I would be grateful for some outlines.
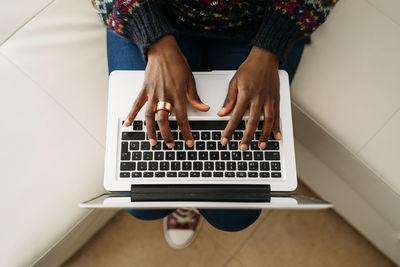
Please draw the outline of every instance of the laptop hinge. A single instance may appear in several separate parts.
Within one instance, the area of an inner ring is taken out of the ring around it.
[[[270,185],[131,185],[131,201],[201,201],[224,202],[270,202]]]

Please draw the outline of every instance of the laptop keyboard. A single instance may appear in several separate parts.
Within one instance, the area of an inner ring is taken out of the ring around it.
[[[245,121],[241,121],[228,144],[224,146],[220,143],[221,135],[228,122],[223,120],[191,121],[189,123],[195,143],[193,147],[186,146],[184,139],[178,128],[177,121],[170,121],[171,132],[175,141],[175,146],[170,150],[164,142],[158,127],[156,127],[157,138],[158,142],[154,147],[150,145],[145,127],[145,121],[136,120],[130,128],[124,127],[121,133],[120,163],[119,178],[173,178],[180,177],[209,178],[213,177],[220,178],[258,178],[262,179],[269,178],[281,178],[280,145],[279,141],[274,139],[272,133],[265,149],[261,151],[258,147],[258,140],[261,134],[262,120],[256,131],[253,139],[247,151],[241,151],[239,147],[245,128]]]

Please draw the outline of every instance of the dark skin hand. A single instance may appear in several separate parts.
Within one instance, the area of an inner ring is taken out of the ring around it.
[[[196,90],[193,74],[185,57],[179,48],[174,37],[170,35],[166,35],[148,48],[148,61],[145,72],[145,77],[142,89],[135,101],[125,121],[125,126],[130,126],[143,105],[148,101],[145,116],[149,139],[152,146],[158,142],[155,130],[155,114],[157,114],[157,121],[163,138],[169,148],[174,147],[174,142],[168,122],[169,113],[165,111],[156,112],[155,108],[158,101],[166,101],[172,104],[175,111],[176,119],[186,143],[190,148],[194,143],[187,116],[186,99],[195,108],[201,111],[208,111],[209,107],[200,100]],[[241,150],[247,150],[257,127],[262,113],[264,117],[264,122],[258,146],[262,149],[266,147],[271,129],[276,139],[281,139],[279,124],[279,81],[278,70],[279,60],[277,56],[267,50],[254,46],[246,59],[241,65],[230,82],[227,96],[223,108],[218,112],[218,116],[225,116],[232,111],[231,117],[222,135],[221,142],[223,146],[227,144],[247,109],[250,108],[249,119],[240,146]]]
[[[185,57],[179,48],[175,38],[171,35],[166,35],[149,47],[148,54],[148,62],[145,71],[145,76],[142,89],[134,102],[130,112],[125,121],[125,126],[130,126],[143,105],[148,101],[145,116],[146,124],[150,143],[153,147],[157,142],[157,138],[155,128],[155,114],[157,114],[157,120],[160,131],[163,138],[169,148],[174,147],[174,141],[168,121],[169,113],[163,110],[156,112],[156,105],[158,101],[166,101],[172,104],[175,111],[176,119],[187,146],[192,147],[194,143],[187,116],[186,99],[195,108],[201,111],[208,111],[210,107],[201,102],[196,90],[194,78],[189,65]]]
[[[240,145],[240,150],[247,150],[253,137],[259,123],[261,115],[264,115],[264,121],[260,138],[258,142],[258,147],[263,150],[266,146],[272,129],[275,139],[280,140],[281,136],[279,124],[279,115],[280,93],[279,77],[278,73],[279,59],[276,55],[262,48],[253,46],[247,58],[238,69],[230,83],[228,93],[222,108],[218,113],[219,116],[225,116],[232,110],[231,117],[221,137],[221,144],[226,145],[231,138],[234,131],[239,124],[246,110],[250,109],[248,120]]]

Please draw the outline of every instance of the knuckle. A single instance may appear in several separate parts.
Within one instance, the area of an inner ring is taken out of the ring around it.
[[[168,121],[167,117],[165,116],[159,116],[157,119],[160,124],[166,124]]]
[[[176,118],[178,122],[178,124],[182,125],[185,124],[189,123],[188,122],[188,119],[186,115],[179,114],[179,116],[178,114]]]
[[[250,115],[248,118],[248,123],[253,124],[257,124],[260,118],[259,117],[254,115]]]

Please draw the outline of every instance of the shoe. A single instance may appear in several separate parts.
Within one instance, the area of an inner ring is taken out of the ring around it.
[[[202,220],[201,216],[198,210],[193,208],[179,208],[169,215],[165,217],[163,222],[164,234],[167,241],[169,245],[173,248],[178,249],[182,249],[188,246],[194,239],[196,235],[200,228]]]

